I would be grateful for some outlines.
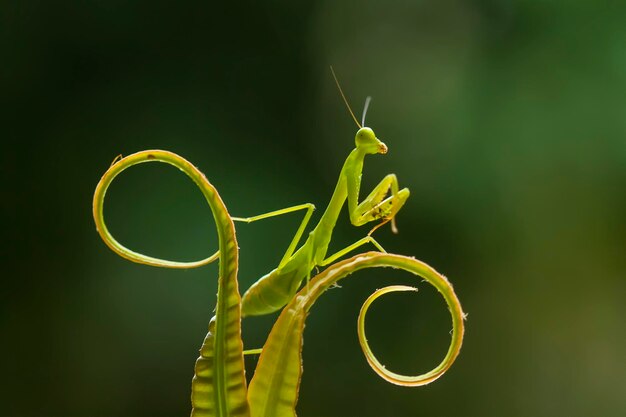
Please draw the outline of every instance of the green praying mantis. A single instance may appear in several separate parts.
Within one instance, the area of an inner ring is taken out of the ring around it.
[[[377,138],[372,129],[364,126],[370,96],[366,101],[361,124],[357,121],[349,105],[333,71],[333,77],[348,109],[359,129],[355,137],[355,148],[348,156],[341,170],[336,187],[326,210],[316,226],[309,234],[304,244],[294,253],[314,210],[313,204],[304,204],[249,218],[232,218],[236,221],[249,222],[304,209],[306,214],[292,241],[277,268],[261,278],[247,290],[243,297],[242,311],[243,315],[258,315],[271,313],[281,308],[291,299],[306,276],[308,282],[311,270],[315,267],[328,265],[348,253],[367,243],[371,243],[382,252],[386,252],[382,247],[370,234],[379,227],[388,221],[392,221],[392,230],[396,232],[395,215],[402,207],[410,194],[407,188],[400,190],[395,174],[386,175],[362,202],[358,202],[364,159],[366,155],[387,153],[387,146]],[[333,230],[346,199],[351,223],[357,227],[376,220],[383,221],[363,238],[326,258]],[[390,190],[392,195],[387,197]]]
[[[142,151],[114,161],[96,187],[93,202],[93,214],[97,229],[104,242],[117,254],[134,262],[155,266],[184,269],[202,266],[219,259],[217,304],[195,366],[191,396],[193,417],[294,417],[302,371],[302,355],[304,322],[313,304],[326,290],[354,272],[367,268],[389,268],[402,269],[429,282],[440,292],[448,306],[452,320],[451,341],[446,355],[439,365],[429,372],[416,376],[400,375],[385,368],[371,351],[365,335],[365,317],[370,304],[379,297],[390,292],[417,290],[412,287],[397,285],[379,289],[366,300],[359,315],[357,331],[360,345],[369,364],[376,373],[389,382],[405,386],[425,385],[440,377],[453,363],[460,351],[464,332],[464,313],[449,281],[429,266],[413,258],[387,253],[371,236],[372,232],[389,221],[395,231],[395,216],[409,196],[408,188],[400,190],[394,174],[386,176],[362,202],[358,203],[360,179],[365,155],[386,152],[387,148],[364,123],[368,100],[363,115],[363,126],[356,120],[335,77],[339,90],[359,129],[355,137],[356,147],[347,158],[327,210],[301,247],[296,249],[315,208],[309,203],[247,218],[231,217],[217,191],[200,170],[179,155],[163,150]],[[178,168],[196,184],[212,210],[218,236],[218,251],[205,259],[192,262],[180,262],[151,257],[126,248],[111,235],[104,221],[104,201],[107,189],[117,176],[129,167],[148,162],[161,162]],[[304,218],[278,267],[251,286],[242,299],[239,292],[237,277],[239,253],[233,221],[250,222],[298,210],[306,210]],[[244,315],[266,314],[284,307],[263,346],[250,386],[246,384],[241,335],[241,320]],[[339,212],[347,199],[351,223],[357,226],[377,220],[381,221],[367,236],[333,255],[325,257]],[[363,253],[333,264],[339,258],[366,243],[371,243],[380,251]],[[330,265],[314,278],[308,279],[313,267]],[[308,283],[298,292],[298,288],[306,277]]]

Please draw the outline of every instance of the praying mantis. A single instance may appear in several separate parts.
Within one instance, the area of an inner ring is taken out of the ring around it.
[[[390,292],[417,290],[403,285],[386,287],[378,290],[366,300],[359,315],[357,331],[360,345],[369,365],[379,376],[396,385],[419,386],[432,382],[448,370],[459,354],[463,340],[465,315],[449,281],[429,266],[413,258],[384,252],[381,246],[371,237],[371,233],[386,222],[392,221],[410,194],[407,189],[399,190],[394,174],[386,176],[363,202],[358,204],[360,177],[364,155],[385,152],[387,147],[376,138],[372,130],[359,124],[350,110],[359,128],[356,137],[356,148],[347,159],[329,206],[319,222],[300,249],[294,251],[313,212],[312,205],[301,205],[250,218],[232,218],[217,191],[200,170],[181,156],[164,150],[146,150],[115,160],[97,185],[93,200],[93,215],[97,230],[105,243],[117,254],[134,262],[161,267],[184,269],[202,266],[219,259],[218,289],[215,315],[211,320],[196,363],[191,392],[192,417],[294,417],[302,371],[302,355],[304,322],[315,301],[329,288],[356,271],[369,268],[392,268],[406,271],[432,284],[444,298],[452,319],[451,341],[446,355],[439,365],[430,371],[418,376],[404,376],[386,369],[373,354],[365,336],[365,318],[368,308],[375,299]],[[130,167],[149,162],[160,162],[176,167],[190,178],[199,188],[212,211],[218,237],[218,251],[205,259],[192,262],[180,262],[151,257],[126,248],[111,235],[104,220],[104,202],[107,189],[119,174]],[[304,219],[278,268],[255,283],[241,300],[237,279],[239,252],[233,221],[252,221],[302,209],[307,210]],[[250,386],[246,383],[241,334],[242,315],[264,314],[278,309],[285,304],[262,349]],[[325,259],[336,217],[347,198],[351,223],[358,225],[377,220],[382,220],[366,237]],[[381,252],[366,252],[333,264],[336,259],[370,241]],[[302,281],[314,267],[332,264],[296,293]]]
[[[387,146],[377,138],[372,129],[364,126],[370,97],[367,98],[361,123],[357,122],[331,66],[332,74],[343,99],[352,117],[359,128],[355,137],[355,148],[348,156],[341,170],[337,184],[327,208],[317,225],[309,234],[304,244],[294,253],[314,210],[313,204],[304,204],[248,218],[232,218],[236,221],[251,222],[299,210],[306,210],[303,220],[287,250],[277,268],[261,278],[248,289],[242,299],[242,312],[243,316],[268,314],[282,308],[293,296],[306,276],[308,283],[311,270],[315,267],[328,265],[348,253],[367,243],[372,243],[380,252],[386,252],[382,247],[370,234],[389,220],[392,224],[392,229],[396,234],[395,216],[405,203],[410,194],[407,188],[400,189],[395,174],[386,175],[361,203],[358,202],[364,159],[366,155],[387,153]],[[357,227],[376,220],[383,221],[363,238],[330,256],[326,257],[332,234],[340,212],[347,199],[350,222]],[[392,196],[386,197],[390,190]]]

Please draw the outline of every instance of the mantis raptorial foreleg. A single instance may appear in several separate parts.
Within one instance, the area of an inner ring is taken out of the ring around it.
[[[395,174],[388,174],[377,184],[366,198],[362,202],[357,204],[355,212],[360,213],[364,213],[372,209],[374,206],[379,204],[387,195],[390,190],[392,196],[398,194],[398,182]],[[349,192],[349,199],[353,193]]]
[[[392,231],[397,234],[397,229],[395,223],[395,216],[404,204],[409,195],[408,189],[399,190],[397,178],[395,174],[387,174],[365,199],[360,203],[358,203],[358,190],[352,190],[348,189],[348,201],[351,221],[356,227],[372,221],[380,219],[391,219]],[[385,198],[390,191],[390,196]]]

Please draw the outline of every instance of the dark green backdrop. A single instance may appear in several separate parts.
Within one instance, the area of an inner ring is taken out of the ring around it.
[[[356,314],[366,295],[392,280],[411,283],[409,276],[363,274],[325,295],[309,317],[304,344],[304,374],[298,411],[300,416],[613,416],[626,415],[626,306],[626,4],[618,1],[527,0],[311,2],[305,6],[286,1],[232,3],[229,7],[208,2],[116,1],[21,1],[0,4],[0,72],[3,265],[0,313],[0,416],[187,416],[192,368],[215,302],[216,265],[192,271],[165,271],[129,263],[110,252],[97,236],[91,217],[91,198],[96,183],[115,156],[149,148],[164,148],[180,153],[202,169],[219,190],[233,215],[246,216],[305,202],[324,208],[356,131],[334,87],[328,66],[333,64],[357,113],[367,95],[374,96],[367,123],[390,148],[389,154],[366,159],[363,192],[391,171],[413,194],[398,216],[399,236],[380,229],[376,237],[390,251],[418,257],[450,277],[468,315],[466,343],[457,362],[443,378],[425,388],[405,389],[386,384],[369,369],[356,343]],[[215,249],[213,223],[200,195],[182,175],[164,166],[142,166],[123,175],[110,191],[106,216],[115,235],[131,247],[157,256],[192,260]],[[407,373],[430,370],[444,354],[451,327],[443,301],[423,283],[418,294],[397,294],[373,306],[367,330],[374,349],[391,369]],[[301,217],[294,215],[237,227],[241,250],[240,286],[244,289],[278,263]],[[274,317],[244,321],[245,345],[260,347]],[[330,250],[353,242],[369,230],[353,228],[343,213]]]

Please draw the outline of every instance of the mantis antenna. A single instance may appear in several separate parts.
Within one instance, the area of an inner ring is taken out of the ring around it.
[[[332,66],[330,66],[330,69],[336,84],[343,99],[343,100],[347,107],[353,119],[359,128],[362,128],[362,126],[358,121],[355,116],[346,98],[338,80]]]
[[[369,105],[371,101],[371,96],[368,96],[366,99],[363,112],[362,119],[362,126],[365,126],[365,119],[367,111],[368,111]]]

